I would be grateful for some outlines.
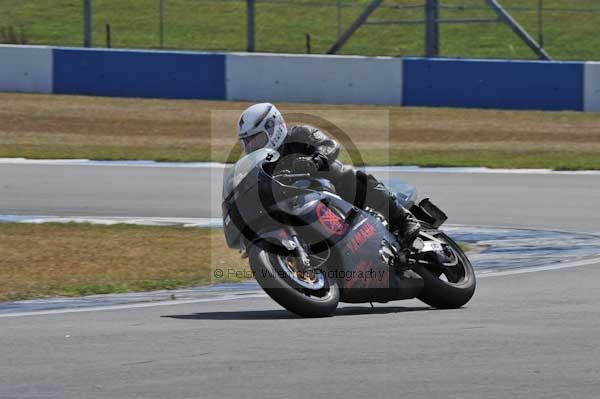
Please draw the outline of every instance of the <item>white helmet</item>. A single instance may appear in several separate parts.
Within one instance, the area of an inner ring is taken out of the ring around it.
[[[273,104],[267,103],[260,103],[251,106],[242,113],[238,121],[237,134],[239,139],[246,154],[250,153],[261,148],[267,148],[278,149],[284,141],[287,135],[287,128],[284,120],[281,114]]]

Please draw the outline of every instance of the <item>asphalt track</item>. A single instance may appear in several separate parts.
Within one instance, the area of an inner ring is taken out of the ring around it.
[[[0,214],[24,214],[62,216],[68,215],[87,216],[192,217],[220,217],[220,205],[223,168],[199,168],[108,166],[0,164]],[[557,229],[581,232],[600,232],[597,207],[600,202],[600,175],[452,173],[392,172],[375,174],[385,179],[406,181],[418,187],[421,197],[429,197],[450,215],[449,223],[480,226],[485,225],[524,228]]]
[[[600,263],[581,267],[480,278],[476,295],[465,309],[447,311],[431,310],[416,300],[369,306],[342,306],[333,318],[309,320],[295,318],[267,298],[247,298],[139,308],[0,318],[0,398],[92,398],[323,397],[502,398],[596,398],[600,396],[600,289]],[[219,174],[200,169],[64,166],[0,165],[0,212],[13,214],[161,216],[195,217],[214,216],[218,209],[219,188],[208,189],[206,185],[220,181]],[[599,232],[600,218],[595,208],[600,202],[600,176],[577,175],[406,173],[392,175],[417,185],[423,195],[429,195],[452,216],[452,223]]]

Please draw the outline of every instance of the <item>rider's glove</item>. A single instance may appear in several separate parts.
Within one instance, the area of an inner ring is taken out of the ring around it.
[[[315,163],[317,166],[317,170],[320,171],[329,171],[329,169],[328,160],[326,156],[318,152],[311,157],[311,158]]]
[[[301,174],[315,174],[318,170],[318,166],[312,157],[297,157],[293,162],[293,169],[294,173]]]

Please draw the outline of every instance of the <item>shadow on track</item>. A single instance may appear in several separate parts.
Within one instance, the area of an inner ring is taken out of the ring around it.
[[[281,319],[298,319],[302,318],[286,310],[260,310],[258,311],[243,311],[221,312],[210,312],[196,313],[184,315],[168,315],[160,317],[167,318],[190,320],[258,320]],[[429,307],[396,307],[345,307],[337,309],[333,316],[335,317],[342,316],[368,315],[373,314],[388,314],[418,311],[436,310]]]

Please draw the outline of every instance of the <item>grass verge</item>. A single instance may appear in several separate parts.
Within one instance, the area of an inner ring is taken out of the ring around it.
[[[485,166],[493,168],[544,168],[564,170],[600,169],[600,114],[569,112],[509,111],[466,109],[335,105],[280,104],[283,114],[321,112],[332,122],[342,127],[366,164],[380,164],[434,166]],[[235,160],[240,153],[235,138],[235,124],[238,113],[249,104],[240,102],[155,100],[0,93],[0,157],[59,158],[78,158],[111,160],[134,159],[166,161],[218,161]],[[341,158],[348,161],[347,155]]]
[[[171,289],[225,282],[238,282],[248,278],[250,272],[247,261],[241,258],[238,252],[227,248],[221,229],[202,229],[175,227],[161,227],[122,225],[105,226],[86,224],[60,224],[56,223],[36,224],[0,223],[0,301],[10,301],[57,296],[78,296]],[[469,253],[476,249],[472,244],[460,243],[462,249]]]
[[[227,248],[221,229],[203,229],[122,225],[106,226],[82,224],[30,224],[0,223],[0,301],[6,301],[55,296],[76,296],[178,288],[220,282],[233,282],[242,280],[241,275],[234,272],[248,270],[247,261],[241,259],[238,252]],[[213,271],[216,267],[226,271],[221,278],[214,278]]]

